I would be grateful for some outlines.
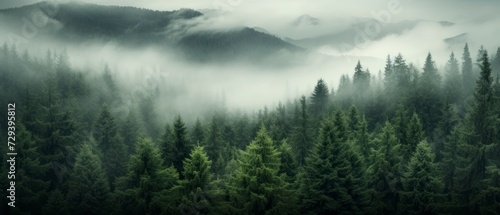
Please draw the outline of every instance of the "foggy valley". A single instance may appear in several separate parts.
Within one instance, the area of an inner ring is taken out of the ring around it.
[[[112,0],[56,1],[21,0],[0,2],[0,105],[9,109],[0,115],[0,137],[9,141],[1,148],[2,184],[7,193],[0,207],[2,214],[500,214],[500,54],[498,1],[445,0],[441,1],[381,0],[360,2],[285,0],[141,1]]]

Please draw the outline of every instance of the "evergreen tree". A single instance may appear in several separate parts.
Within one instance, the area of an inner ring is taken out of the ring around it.
[[[213,169],[213,172],[217,173],[221,172],[223,167],[221,166],[220,165],[219,158],[219,153],[223,151],[226,147],[224,145],[224,141],[222,133],[222,129],[219,120],[218,121],[215,115],[214,115],[209,125],[208,130],[206,133],[204,144],[204,150],[205,148],[207,154],[210,159],[215,164],[212,169]]]
[[[335,125],[335,123],[330,121],[325,121],[320,132],[320,136],[311,153],[308,157],[301,176],[301,187],[302,211],[308,214],[339,214],[343,213],[350,214],[360,214],[364,212],[368,203],[368,194],[362,179],[364,170],[358,154],[352,149],[350,144],[342,137],[345,135],[338,135],[338,133],[345,132],[345,129]]]
[[[58,214],[63,215],[69,215],[70,213],[65,196],[64,195],[59,189],[54,189],[48,196],[47,202],[45,204],[42,210],[41,214],[46,215]]]
[[[117,205],[115,214],[148,214],[154,209],[161,208],[157,210],[167,210],[164,208],[171,208],[169,204],[177,204],[179,201],[166,201],[160,204],[157,204],[163,197],[172,195],[162,195],[164,191],[169,191],[178,184],[179,175],[174,167],[165,168],[163,164],[160,152],[150,138],[142,138],[136,145],[136,152],[130,159],[128,165],[128,171],[126,175],[121,177],[117,180],[117,184],[115,192],[115,200]]]
[[[118,130],[114,118],[109,110],[107,105],[104,105],[102,108],[97,120],[96,121],[94,131],[94,137],[99,148],[102,153],[102,158],[109,182],[110,185],[114,185],[113,184],[116,178],[121,176],[125,174],[126,170],[127,153],[127,149],[123,142],[118,134]],[[112,190],[114,186],[111,186]]]
[[[134,109],[131,109],[128,114],[123,123],[120,132],[120,134],[123,139],[124,143],[127,147],[128,154],[132,153],[134,150],[133,146],[134,147],[138,139],[141,132],[141,128],[138,123],[135,111]]]
[[[279,153],[276,149],[271,138],[267,134],[265,127],[262,127],[254,141],[250,144],[242,155],[239,161],[239,167],[231,182],[231,188],[233,193],[235,213],[246,214],[293,214],[297,213],[295,208],[296,202],[293,191],[289,190],[289,185],[284,179],[284,175],[279,175],[280,163]]]
[[[350,76],[343,74],[340,79],[338,88],[336,96],[337,99],[340,104],[341,107],[346,108],[350,106],[352,102],[352,83],[349,77]]]
[[[372,151],[372,158],[369,158],[372,162],[368,170],[371,177],[368,183],[369,187],[373,187],[375,190],[372,196],[372,206],[376,214],[383,214],[394,213],[397,211],[399,199],[399,194],[398,192],[401,188],[400,180],[401,172],[400,167],[401,159],[398,155],[400,151],[400,145],[394,129],[390,123],[386,122],[379,135],[375,140],[376,149]]]
[[[435,64],[430,53],[427,56],[423,70],[422,79],[419,83],[420,98],[417,104],[416,110],[421,118],[425,130],[428,134],[432,134],[438,123],[440,118],[440,112],[435,110],[441,110],[442,106],[441,89],[441,78],[436,69]]]
[[[46,164],[41,164],[40,159],[40,154],[37,146],[30,132],[26,130],[22,123],[18,123],[15,125],[16,129],[16,136],[17,141],[15,142],[18,153],[16,160],[15,196],[16,197],[15,208],[10,208],[10,214],[30,214],[37,211],[41,211],[42,205],[50,182],[43,180],[44,174],[49,170],[49,166]],[[5,158],[6,161],[9,158]],[[6,182],[7,185],[10,182]]]
[[[369,88],[370,86],[370,75],[369,71],[363,71],[363,69],[360,63],[360,61],[359,60],[355,68],[355,72],[353,78],[353,86],[357,96],[363,95]]]
[[[442,181],[437,175],[436,167],[433,162],[434,158],[429,144],[424,140],[417,145],[415,154],[412,157],[407,169],[404,174],[405,175],[402,179],[404,189],[401,193],[401,212],[408,214],[439,214],[439,209],[437,203],[442,202],[440,193],[442,189]]]
[[[298,164],[296,161],[296,157],[290,145],[289,145],[284,139],[278,147],[277,147],[280,154],[281,166],[280,164],[279,174],[284,174],[286,175],[286,179],[285,181],[289,183],[295,183],[295,179],[297,174],[298,168]]]
[[[459,120],[456,112],[453,106],[448,102],[446,102],[441,111],[442,112],[442,116],[440,121],[438,125],[438,132],[436,140],[435,152],[436,158],[435,162],[439,162],[442,160],[443,156],[443,151],[445,147],[446,138],[452,133],[452,131],[457,124]]]
[[[69,188],[67,196],[68,202],[72,208],[73,214],[80,214],[84,215],[97,214],[110,214],[110,188],[108,184],[108,180],[99,157],[92,148],[91,144],[87,143],[82,146],[80,152],[76,158],[76,160],[73,171],[70,177]]]
[[[160,145],[159,150],[160,150],[164,165],[168,166],[173,165],[176,156],[175,152],[178,151],[174,148],[176,147],[174,143],[173,137],[174,135],[171,126],[167,123],[165,126],[165,131],[162,135],[160,139]]]
[[[176,168],[178,172],[183,172],[183,168],[182,163],[184,159],[188,156],[190,151],[192,147],[190,142],[188,139],[187,129],[180,115],[177,115],[174,122],[173,129],[173,144],[175,147],[173,164],[175,168]],[[183,175],[181,175],[181,178],[183,178]]]
[[[303,164],[305,159],[311,148],[312,140],[310,133],[309,115],[307,114],[306,99],[303,95],[300,100],[300,110],[297,106],[295,114],[295,124],[292,135],[291,135],[294,148],[298,157],[297,158],[299,165]]]
[[[211,162],[202,147],[195,147],[192,151],[189,157],[183,161],[184,167],[184,179],[180,183],[183,195],[182,198],[180,208],[182,214],[209,214],[213,212],[215,201],[215,188],[212,179],[213,176],[210,170],[211,166]]]
[[[75,146],[81,137],[78,133],[79,125],[75,119],[73,110],[65,110],[52,82],[50,78],[46,85],[46,91],[44,92],[44,102],[39,118],[36,119],[35,124],[36,129],[32,131],[35,138],[36,144],[40,146],[41,164],[48,164],[51,168],[44,178],[51,182],[50,189],[61,186],[65,183],[73,164],[76,153]]]
[[[404,160],[409,161],[411,157],[415,152],[417,146],[423,139],[424,141],[424,132],[418,116],[415,112],[414,112],[412,117],[408,125],[407,132],[407,141],[405,141],[405,145],[402,145],[403,155]]]
[[[280,102],[279,103],[273,115],[272,116],[272,122],[270,130],[270,134],[272,139],[276,141],[281,141],[287,138],[290,128],[286,115],[286,110],[284,105]]]
[[[350,139],[353,139],[357,138],[357,135],[360,129],[361,123],[360,119],[359,114],[356,107],[354,105],[349,109],[348,118],[348,131]]]
[[[394,88],[396,83],[394,74],[392,62],[390,57],[388,54],[384,71],[384,84],[386,92],[391,95],[395,90]]]
[[[408,136],[408,130],[407,132],[409,121],[406,109],[405,109],[404,105],[400,104],[396,112],[395,116],[393,120],[394,129],[398,140],[402,145],[407,145]]]
[[[463,82],[461,79],[458,61],[455,57],[454,53],[452,52],[448,61],[445,68],[445,78],[444,89],[445,97],[448,101],[452,103],[459,104],[461,101],[463,94]]]
[[[192,140],[194,144],[202,144],[205,137],[204,130],[200,120],[198,117],[193,128],[191,132],[191,140]]]
[[[472,67],[473,67],[472,62],[467,42],[466,44],[463,51],[462,60],[462,71],[463,85],[465,96],[467,96],[472,95],[474,88],[474,77]]]
[[[492,56],[492,74],[494,78],[500,78],[500,47],[498,47],[494,58]]]
[[[312,95],[311,98],[312,103],[310,107],[310,110],[312,114],[313,119],[318,123],[322,118],[324,114],[323,114],[326,110],[328,99],[329,94],[327,85],[326,84],[323,80],[324,79],[319,79],[315,87]]]

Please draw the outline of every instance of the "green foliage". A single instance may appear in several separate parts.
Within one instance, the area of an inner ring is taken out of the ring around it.
[[[135,154],[130,159],[128,165],[128,171],[126,175],[121,177],[117,180],[117,186],[115,191],[117,208],[115,212],[118,214],[146,214],[150,212],[154,209],[163,210],[170,208],[168,204],[174,204],[176,201],[171,201],[158,205],[159,200],[170,194],[164,194],[177,185],[179,177],[178,173],[173,167],[165,168],[163,164],[160,152],[150,138],[144,138],[138,141]]]
[[[296,202],[294,192],[288,189],[288,184],[284,179],[284,175],[280,175],[279,171],[281,164],[279,154],[272,140],[268,135],[266,129],[262,127],[256,137],[241,156],[239,160],[239,167],[236,171],[235,175],[231,181],[231,194],[234,200],[233,205],[235,212],[246,214],[293,214],[297,213],[296,208]]]
[[[300,100],[300,109],[298,105],[295,109],[294,125],[291,136],[293,146],[296,151],[297,156],[297,160],[301,166],[304,162],[306,157],[312,147],[312,140],[311,136],[309,115],[307,114],[306,99],[303,95]]]
[[[302,210],[307,213],[312,214],[362,214],[368,205],[369,197],[363,179],[364,167],[359,156],[350,143],[343,139],[342,135],[337,135],[343,131],[342,124],[338,125],[330,120],[324,122],[320,132],[320,136],[311,153],[306,160],[306,163],[300,176],[301,184],[300,192],[302,203]]]
[[[104,105],[96,121],[94,131],[94,136],[97,145],[102,153],[102,158],[107,175],[109,184],[113,185],[117,177],[124,175],[126,171],[127,151],[127,147],[123,143],[120,135],[119,137],[118,129],[116,124],[114,118],[109,110],[107,105]],[[115,187],[111,185],[112,189]]]
[[[110,193],[110,189],[105,171],[104,170],[100,159],[93,148],[92,143],[86,143],[81,148],[79,153],[76,158],[76,160],[72,174],[70,178],[68,195],[66,195],[68,202],[75,212],[75,214],[80,214],[84,215],[91,214],[109,214],[111,208]]]
[[[189,157],[184,160],[184,179],[180,183],[183,194],[180,206],[179,207],[182,214],[209,214],[214,213],[215,206],[216,194],[211,171],[211,162],[201,146],[194,148]]]
[[[319,79],[316,85],[312,94],[311,99],[312,103],[310,107],[310,110],[315,121],[319,121],[322,117],[325,110],[327,106],[329,94],[327,85],[326,84],[323,79]]]
[[[372,205],[374,212],[378,214],[385,214],[396,211],[398,206],[399,196],[398,192],[401,188],[400,180],[401,174],[401,162],[402,158],[399,156],[401,148],[394,129],[390,123],[386,122],[380,133],[376,138],[374,145],[378,147],[372,151],[370,159],[372,162],[368,169],[368,171],[371,176],[368,183],[369,187],[373,187],[374,189]]]
[[[442,201],[442,198],[440,194],[442,190],[442,182],[436,173],[436,166],[433,162],[434,158],[430,145],[425,141],[421,141],[416,147],[416,150],[409,163],[407,169],[404,173],[404,177],[402,177],[403,189],[401,192],[401,205],[400,209],[402,213],[409,214],[439,214],[438,203]]]
[[[475,76],[474,78],[472,67],[473,67],[472,62],[467,42],[466,44],[463,51],[462,60],[462,72],[463,84],[465,96],[467,96],[472,95],[474,88],[474,82]]]

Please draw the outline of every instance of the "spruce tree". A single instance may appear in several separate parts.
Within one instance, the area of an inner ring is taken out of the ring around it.
[[[197,117],[195,124],[192,129],[191,134],[191,139],[195,145],[202,144],[205,136],[204,131],[203,125],[202,125],[200,120]]]
[[[15,126],[16,128],[16,150],[19,152],[16,158],[16,176],[15,181],[16,193],[15,198],[16,196],[15,208],[8,207],[10,210],[9,214],[32,214],[41,211],[42,205],[50,182],[43,179],[43,177],[50,167],[48,164],[42,164],[40,161],[40,153],[36,144],[30,132],[18,121]],[[8,156],[5,160],[9,159]]]
[[[372,162],[368,170],[368,171],[371,176],[368,185],[374,188],[373,198],[371,206],[376,214],[381,214],[394,213],[397,211],[399,199],[399,194],[398,192],[401,188],[400,180],[401,172],[401,159],[400,155],[401,147],[399,142],[396,136],[395,131],[390,122],[386,122],[384,126],[376,139],[374,145],[377,147],[372,152],[370,160]]]
[[[209,214],[214,213],[216,192],[213,182],[213,175],[210,170],[211,166],[211,162],[202,147],[195,147],[192,151],[189,157],[183,161],[184,168],[184,179],[180,183],[183,195],[181,198],[181,203],[179,207],[182,214]]]
[[[352,145],[343,138],[344,135],[339,135],[338,133],[345,132],[345,128],[340,128],[346,124],[336,124],[330,120],[324,122],[320,132],[320,136],[311,153],[306,160],[306,163],[300,176],[302,207],[302,212],[308,214],[336,214],[347,213],[362,214],[368,205],[368,196],[363,178],[364,169],[358,154],[353,150]]]
[[[305,95],[300,98],[300,106],[301,107],[297,106],[295,112],[294,126],[291,137],[292,138],[293,148],[296,150],[297,158],[299,165],[303,164],[306,157],[312,147],[312,137],[311,137],[309,116],[307,112],[306,101]]]
[[[71,207],[72,214],[80,214],[84,215],[99,214],[110,214],[110,189],[107,176],[102,166],[101,160],[97,154],[95,153],[96,151],[91,144],[87,143],[82,146],[78,155],[77,155],[75,164],[69,180],[69,190],[67,196],[68,202]]]
[[[180,115],[177,115],[174,122],[173,127],[173,144],[175,147],[173,164],[175,168],[176,168],[178,172],[183,172],[183,168],[182,163],[184,159],[188,156],[190,151],[192,147],[190,142],[188,138],[187,129]],[[182,179],[183,175],[181,175]]]
[[[419,83],[419,93],[420,97],[417,103],[416,109],[418,113],[422,120],[423,126],[427,134],[432,134],[438,123],[440,118],[440,112],[435,110],[441,110],[442,106],[441,89],[441,76],[439,75],[434,62],[430,53],[427,56],[423,70],[424,71],[422,75],[421,80]]]
[[[405,161],[409,161],[411,157],[414,153],[418,144],[423,140],[424,140],[424,132],[418,116],[417,113],[414,112],[410,121],[408,125],[407,132],[407,141],[405,141],[405,145],[402,145],[403,155],[403,157]]]
[[[404,177],[402,177],[403,189],[401,192],[401,204],[400,211],[406,214],[440,214],[437,202],[442,202],[442,195],[440,195],[442,188],[442,182],[437,173],[436,164],[433,163],[434,157],[430,146],[426,141],[422,141],[417,145],[416,150],[409,163],[407,169],[404,173]]]
[[[452,103],[456,104],[460,104],[463,94],[463,82],[461,79],[459,66],[458,61],[455,57],[454,53],[452,52],[448,61],[445,68],[445,74],[444,91],[446,100]]]
[[[64,195],[59,189],[55,189],[49,194],[46,202],[41,212],[42,215],[51,215],[55,214],[62,215],[69,215],[70,213],[66,199]]]
[[[474,88],[474,80],[472,58],[471,60],[470,52],[468,46],[466,42],[464,49],[462,57],[462,71],[463,85],[465,96],[468,96],[472,95]]]
[[[122,140],[119,135],[115,120],[108,108],[107,105],[104,105],[95,123],[94,133],[94,137],[97,145],[102,153],[102,159],[108,177],[108,181],[112,189],[115,187],[113,185],[116,178],[121,176],[125,174],[126,170],[127,152],[127,147],[123,144]]]
[[[117,206],[114,213],[121,214],[148,214],[154,210],[165,211],[169,208],[175,208],[177,212],[178,199],[177,202],[172,193],[167,193],[178,184],[179,176],[174,167],[165,168],[159,150],[149,138],[142,138],[137,142],[135,154],[129,159],[128,166],[128,171],[126,175],[121,177],[117,180],[117,184],[115,192],[115,199]],[[166,197],[169,201],[163,201]]]
[[[314,89],[313,93],[311,97],[312,105],[311,103],[310,109],[312,116],[316,123],[319,123],[323,116],[327,106],[329,93],[328,88],[326,84],[323,79],[319,79]]]
[[[297,214],[296,206],[295,192],[289,189],[289,185],[285,180],[283,174],[279,175],[279,170],[281,165],[279,153],[276,149],[272,140],[263,125],[256,137],[241,156],[239,160],[239,166],[230,184],[233,197],[233,207],[237,210],[232,213],[249,214]]]

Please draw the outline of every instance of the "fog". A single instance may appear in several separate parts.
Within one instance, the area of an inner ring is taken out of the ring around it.
[[[310,96],[317,79],[324,78],[329,88],[337,88],[340,75],[345,74],[353,75],[355,65],[358,60],[376,76],[383,67],[386,56],[402,53],[406,60],[421,68],[427,53],[432,53],[438,67],[442,67],[446,62],[450,53],[454,51],[457,56],[461,55],[464,43],[452,46],[443,40],[467,32],[466,40],[474,57],[480,45],[484,45],[488,50],[493,51],[500,44],[492,35],[500,35],[498,25],[500,18],[496,13],[499,5],[498,1],[398,1],[397,13],[391,13],[391,24],[406,20],[423,20],[413,28],[377,39],[368,39],[364,44],[356,44],[356,40],[348,41],[341,41],[340,45],[347,44],[356,48],[346,51],[339,48],[339,44],[326,44],[303,55],[300,62],[291,64],[287,55],[268,56],[274,61],[283,61],[283,66],[279,67],[249,63],[220,64],[216,63],[193,63],[178,58],[177,53],[150,47],[131,49],[113,41],[104,43],[96,42],[61,44],[42,35],[38,35],[18,47],[20,51],[27,50],[34,56],[43,57],[48,49],[59,52],[64,49],[68,52],[72,64],[76,69],[93,74],[100,74],[107,63],[112,70],[113,74],[124,91],[125,100],[132,99],[136,92],[145,89],[154,89],[157,85],[163,94],[169,94],[168,99],[160,99],[158,111],[179,112],[189,115],[198,115],[206,103],[224,102],[227,107],[252,112],[266,105],[272,107],[280,101],[293,100],[302,95]],[[279,37],[296,39],[313,38],[345,31],[353,31],[355,26],[367,20],[377,20],[373,14],[391,10],[390,1],[360,1],[353,2],[318,0],[313,2],[302,0],[286,1],[282,0],[269,2],[261,0],[209,1],[196,0],[186,1],[130,1],[120,0],[106,1],[88,0],[84,2],[111,5],[131,6],[159,10],[175,10],[181,8],[191,8],[211,13],[199,18],[178,22],[165,29],[165,34],[193,32],[205,30],[222,31],[246,26],[263,28],[268,32]],[[318,24],[293,25],[292,22],[304,14],[319,20]],[[9,1],[0,3],[0,8],[9,8],[37,2],[27,0],[15,2]],[[12,30],[1,27],[0,41],[8,41],[6,34]],[[455,23],[450,26],[439,25],[436,21],[445,21]]]

